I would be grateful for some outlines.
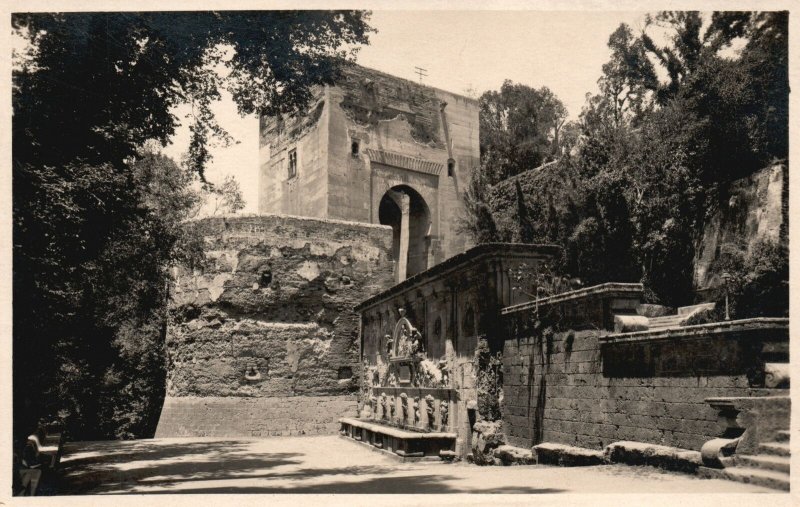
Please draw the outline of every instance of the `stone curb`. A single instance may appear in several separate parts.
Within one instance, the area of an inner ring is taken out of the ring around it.
[[[628,441],[619,441],[606,446],[604,453],[604,459],[610,463],[622,463],[630,465],[649,465],[664,469],[691,473],[695,473],[702,464],[701,454],[700,452],[659,445]]]
[[[541,464],[551,464],[561,466],[589,466],[616,463],[631,465],[647,465],[669,470],[691,473],[696,473],[702,464],[701,452],[672,447],[631,441],[619,441],[608,445],[603,451],[555,443],[544,443],[533,446],[532,453],[536,463]],[[503,448],[512,446],[500,446],[495,452],[495,456],[503,460],[502,456],[497,453]],[[502,450],[507,459],[513,459],[508,451]]]
[[[500,460],[501,464],[505,466],[516,465],[529,465],[536,464],[536,459],[531,450],[507,445],[501,445],[494,450],[493,455],[495,458]]]
[[[535,446],[531,449],[536,454],[536,459],[539,464],[552,464],[560,466],[589,466],[605,464],[603,451],[583,448],[574,446],[552,443],[543,443]]]

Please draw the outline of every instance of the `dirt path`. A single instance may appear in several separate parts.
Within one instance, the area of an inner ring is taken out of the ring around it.
[[[463,463],[450,464],[430,463],[398,463],[391,458],[335,436],[315,436],[262,439],[164,439],[123,442],[81,442],[68,444],[62,463],[64,474],[61,487],[61,494],[222,493],[604,493],[735,493],[774,492],[760,487],[718,480],[702,480],[689,475],[663,472],[653,468],[618,465],[571,468],[542,466],[480,467]]]

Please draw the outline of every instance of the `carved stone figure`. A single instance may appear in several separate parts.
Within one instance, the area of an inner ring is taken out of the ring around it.
[[[377,415],[377,398],[373,395],[369,397],[369,402],[371,410],[371,417],[374,419]]]
[[[449,371],[447,367],[447,363],[445,359],[441,359],[438,365],[440,370],[442,374],[441,379],[441,387],[449,387]]]
[[[380,399],[381,407],[381,418],[384,419],[388,419],[387,402],[387,398],[385,393],[381,393]]]
[[[411,324],[405,316],[405,309],[401,307],[397,309],[400,317],[395,327],[393,340],[396,353],[395,354],[396,357],[408,357],[411,353],[411,345],[410,338],[412,330]]]
[[[448,422],[449,402],[446,400],[442,400],[440,403],[440,429],[447,429]]]
[[[423,347],[422,341],[422,337],[420,333],[417,329],[412,328],[410,336],[411,345],[410,346],[410,355],[415,355],[424,352]]]
[[[365,403],[363,406],[359,415],[359,418],[364,419],[371,419],[373,416],[372,405],[369,403]]]
[[[386,343],[386,351],[387,357],[391,359],[394,355],[393,344],[394,343],[391,335],[388,334],[384,336],[384,339]]]
[[[420,418],[420,398],[415,396],[414,401],[414,418],[413,425],[416,426],[419,424]]]
[[[389,398],[389,402],[390,418],[393,423],[396,417],[396,403],[395,398],[396,397],[392,396]]]
[[[401,393],[400,397],[401,399],[401,424],[405,424],[408,418],[408,398],[406,393]]]
[[[435,408],[434,406],[435,400],[432,395],[428,394],[425,398],[428,424],[429,428],[433,429],[435,422]]]

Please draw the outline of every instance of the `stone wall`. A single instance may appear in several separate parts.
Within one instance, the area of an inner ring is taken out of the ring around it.
[[[249,417],[230,417],[229,427],[217,428],[224,432],[249,425],[244,420],[252,421],[251,431],[278,431],[255,422],[271,418],[272,407],[288,403],[287,414],[296,413],[299,422],[319,401],[302,400],[298,397],[338,397],[334,409],[320,416],[333,423],[344,408],[352,405],[359,378],[358,318],[351,309],[366,296],[377,293],[393,284],[390,227],[272,215],[247,217],[205,219],[188,225],[203,241],[207,264],[192,271],[184,267],[177,270],[167,335],[168,365],[167,398],[158,431],[161,436],[197,429],[205,434],[216,416],[198,416],[198,421],[180,420],[206,400],[216,400],[210,406],[243,406]],[[238,414],[240,409],[230,409],[230,414]]]
[[[249,398],[221,397],[167,397],[155,437],[257,437],[326,434],[334,434],[338,429],[337,418],[352,415],[356,414],[356,396],[312,396]]]
[[[705,402],[706,398],[724,396],[762,396],[787,392],[762,388],[764,361],[788,361],[788,319],[740,321],[650,333],[634,333],[624,340],[613,338],[612,331],[601,325],[571,327],[564,323],[551,326],[530,308],[507,314],[508,335],[503,350],[504,395],[503,424],[510,444],[528,448],[543,441],[599,449],[613,442],[627,440],[699,450],[706,441],[721,436],[725,428],[719,423],[717,411]]]

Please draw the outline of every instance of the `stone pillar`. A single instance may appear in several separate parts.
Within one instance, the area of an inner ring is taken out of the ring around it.
[[[408,253],[409,249],[409,230],[410,208],[410,198],[407,194],[401,193],[398,195],[401,213],[400,236],[400,240],[398,258],[398,282],[405,280],[407,276]]]

